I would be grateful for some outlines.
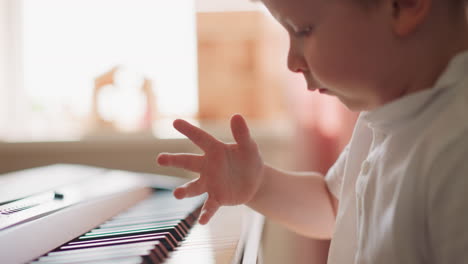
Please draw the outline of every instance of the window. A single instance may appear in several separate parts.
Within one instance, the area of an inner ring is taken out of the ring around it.
[[[61,136],[80,135],[91,114],[94,83],[95,78],[116,66],[120,66],[116,74],[115,86],[119,89],[106,88],[99,96],[99,112],[104,118],[111,119],[116,116],[140,118],[145,104],[140,88],[144,78],[151,80],[157,112],[160,118],[172,118],[178,116],[192,117],[197,111],[197,74],[195,8],[193,0],[161,1],[143,0],[4,0],[2,4],[8,12],[7,21],[0,30],[4,41],[1,46],[4,63],[1,68],[4,88],[0,92],[4,95],[5,107],[1,112],[2,131],[0,135],[2,140],[39,140],[62,139]]]

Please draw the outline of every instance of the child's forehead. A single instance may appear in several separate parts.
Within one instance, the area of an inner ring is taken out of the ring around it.
[[[293,20],[300,19],[311,18],[318,15],[323,6],[328,2],[333,0],[261,0],[269,10],[274,17],[279,20],[285,22]]]

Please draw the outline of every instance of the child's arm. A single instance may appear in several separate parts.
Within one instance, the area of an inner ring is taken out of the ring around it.
[[[320,239],[330,239],[333,232],[335,220],[335,213],[338,203],[334,196],[329,192],[323,176],[317,173],[310,172],[306,173],[297,173],[283,171],[265,166],[263,183],[254,198],[247,205],[265,215],[286,226],[290,229],[296,232],[309,237]]]
[[[204,151],[204,155],[184,154],[160,154],[156,160],[161,165],[181,168],[199,173],[200,177],[176,189],[174,193],[177,198],[193,197],[208,192],[208,197],[202,209],[199,222],[203,224],[207,223],[221,205],[245,204],[273,219],[278,221],[297,232],[306,235],[317,238],[330,238],[334,223],[334,213],[331,196],[321,175],[312,173],[307,174],[293,173],[277,170],[264,164],[256,143],[252,140],[245,120],[239,115],[235,115],[231,120],[231,129],[236,143],[228,144],[219,141],[204,131],[182,120],[176,120],[173,125],[178,131],[185,135]]]

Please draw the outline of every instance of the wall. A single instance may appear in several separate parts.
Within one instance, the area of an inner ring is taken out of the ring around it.
[[[8,0],[0,0],[0,58],[6,58],[7,58],[8,34],[7,27],[9,18],[8,11]],[[6,59],[0,59],[0,94],[7,94],[7,76],[6,69],[8,64]],[[8,107],[6,96],[0,96],[0,127],[4,126],[6,122]]]
[[[106,139],[85,139],[80,141],[36,142],[18,142],[12,143],[0,142],[0,174],[16,170],[51,164],[58,163],[65,163],[82,164],[141,172],[157,173],[190,178],[196,175],[177,169],[170,169],[157,166],[155,159],[159,152],[182,153],[201,153],[195,145],[185,138],[163,139],[148,136],[144,137],[119,136],[114,138],[110,136]],[[263,124],[256,125],[251,122],[252,135],[257,141],[267,161],[277,164],[287,163],[285,157],[289,157],[290,132],[285,129]],[[218,124],[207,125],[202,127],[222,140],[227,142],[232,141],[227,120]]]

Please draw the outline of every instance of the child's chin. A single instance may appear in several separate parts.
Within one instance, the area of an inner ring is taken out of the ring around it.
[[[355,112],[369,111],[373,110],[373,108],[367,105],[357,102],[354,101],[352,102],[348,100],[343,100],[343,98],[338,97],[339,99],[350,111]]]

